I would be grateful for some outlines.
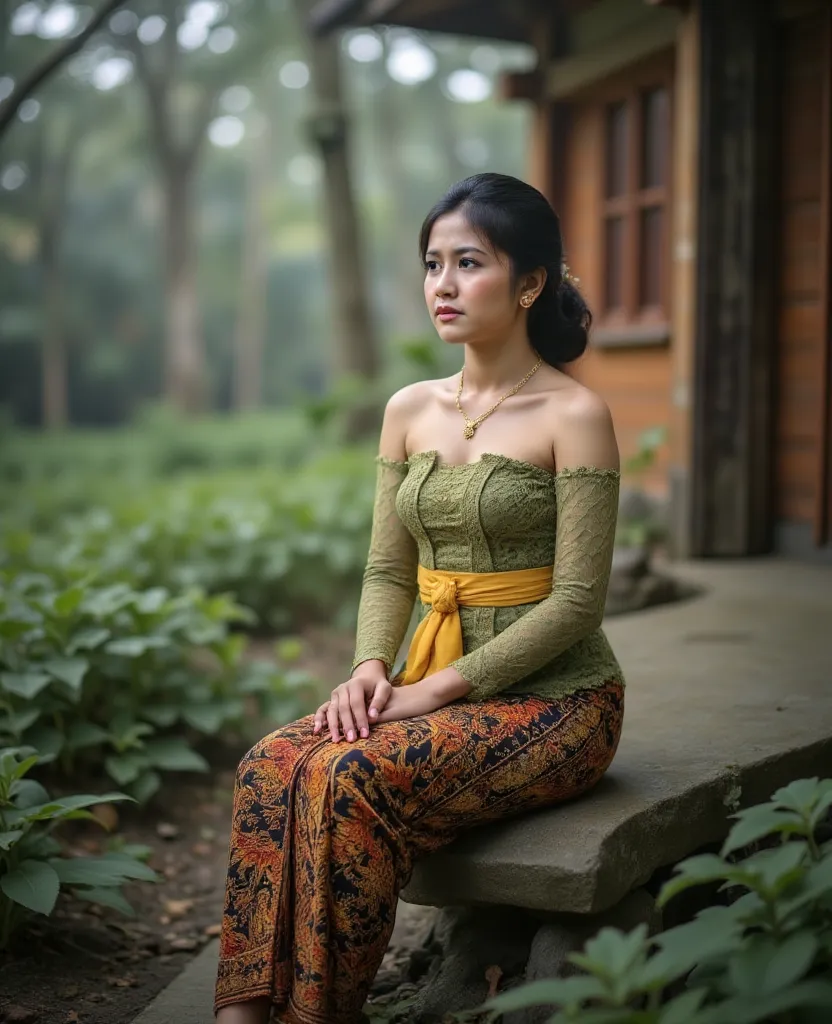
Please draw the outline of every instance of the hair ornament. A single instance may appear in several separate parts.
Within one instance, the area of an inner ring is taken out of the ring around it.
[[[580,282],[580,278],[573,275],[567,262],[565,260],[562,265],[562,275],[561,282],[566,282],[576,287]]]

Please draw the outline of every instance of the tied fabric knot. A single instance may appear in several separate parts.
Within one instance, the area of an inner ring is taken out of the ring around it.
[[[460,606],[500,607],[541,601],[552,591],[553,565],[533,569],[486,573],[453,572],[428,569],[420,565],[417,570],[421,601],[430,605],[430,610],[417,627],[409,648],[405,671],[393,681],[399,685],[409,685],[445,668],[463,656],[462,626],[459,611]]]
[[[438,581],[434,586],[431,593],[431,603],[433,611],[443,615],[449,615],[457,612],[459,606],[457,600],[457,582],[451,578],[445,578]]]

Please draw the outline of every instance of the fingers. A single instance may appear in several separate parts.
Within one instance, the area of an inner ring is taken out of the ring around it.
[[[379,682],[376,687],[371,701],[369,707],[369,716],[371,720],[378,720],[378,717],[386,705],[392,692],[392,686],[388,680],[384,679]]]
[[[338,705],[337,701],[332,699],[327,706],[326,713],[327,722],[332,742],[338,742],[340,738],[339,729],[339,722]]]
[[[343,732],[346,738],[350,742],[354,742],[356,738],[356,728],[351,706],[350,701],[350,695],[348,686],[339,687],[337,691],[338,712]],[[332,698],[335,699],[335,693]]]
[[[328,701],[319,707],[314,716],[313,733],[316,734],[320,732],[327,720],[326,716],[330,701]]]
[[[353,680],[348,684],[349,702],[350,707],[355,724],[359,734],[363,738],[369,737],[369,726],[366,703],[363,686],[357,681]]]

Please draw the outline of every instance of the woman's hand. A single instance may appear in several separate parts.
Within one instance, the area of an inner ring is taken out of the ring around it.
[[[369,722],[375,723],[388,702],[393,689],[384,672],[383,662],[376,662],[362,672],[363,664],[350,679],[333,690],[330,699],[315,712],[313,731],[317,735],[326,723],[333,743],[340,741],[340,729],[348,741],[353,742],[359,734],[363,738],[369,736]]]

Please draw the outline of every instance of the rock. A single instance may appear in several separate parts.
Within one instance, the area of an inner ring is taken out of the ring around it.
[[[165,822],[159,822],[156,828],[156,832],[161,838],[171,840],[176,838],[179,836],[180,830],[178,826],[174,824]]]
[[[578,950],[603,927],[614,927],[626,932],[643,923],[648,924],[649,934],[654,934],[661,929],[661,914],[654,899],[646,889],[640,888],[627,895],[619,904],[602,914],[588,915],[561,915],[541,925],[533,937],[525,973],[526,982],[555,977],[563,977],[578,973],[578,969],[568,961],[568,955]],[[551,1017],[554,1007],[538,1006],[505,1014],[502,1024],[545,1024]]]
[[[649,550],[643,546],[622,547],[616,546],[613,556],[610,585],[619,584],[623,581],[627,582],[645,575],[649,572],[650,564],[650,557]]]
[[[487,972],[496,965],[507,975],[522,972],[537,924],[533,916],[518,909],[506,907],[484,908],[449,908],[443,911],[434,931],[433,940],[441,945],[441,956],[434,959],[410,1010],[408,1019],[411,1024],[439,1024],[447,1014],[476,1007],[486,999],[489,988]]]
[[[4,1010],[2,1020],[4,1024],[35,1024],[40,1018],[39,1012],[19,1005],[10,1005]]]

